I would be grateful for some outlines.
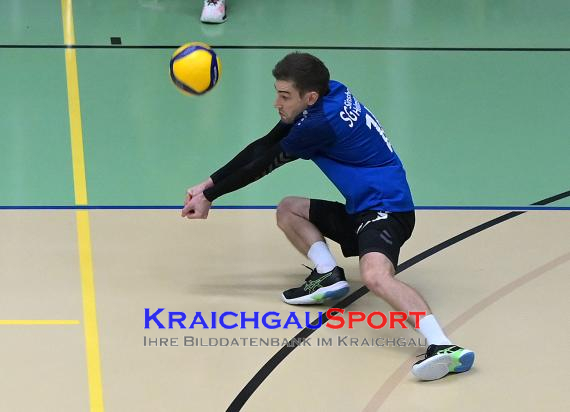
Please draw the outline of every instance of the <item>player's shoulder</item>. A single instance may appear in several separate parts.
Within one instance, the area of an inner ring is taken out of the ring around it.
[[[310,134],[317,134],[327,130],[328,128],[328,121],[321,107],[317,106],[306,109],[296,120],[291,129],[291,133]]]

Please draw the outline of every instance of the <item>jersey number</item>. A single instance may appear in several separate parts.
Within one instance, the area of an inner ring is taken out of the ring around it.
[[[372,129],[372,125],[375,128],[385,142],[390,151],[393,152],[393,149],[387,137],[386,136],[384,131],[375,118],[373,117],[368,113],[366,113],[366,125],[370,128],[368,129]]]

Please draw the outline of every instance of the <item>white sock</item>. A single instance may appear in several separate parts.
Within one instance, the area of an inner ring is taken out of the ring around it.
[[[434,344],[437,345],[451,345],[452,343],[445,334],[441,327],[437,321],[434,315],[430,314],[420,319],[418,331],[426,338],[428,345]]]
[[[330,272],[336,266],[336,262],[328,247],[325,242],[321,241],[316,241],[310,248],[307,254],[308,258],[313,262],[318,273],[323,273]]]

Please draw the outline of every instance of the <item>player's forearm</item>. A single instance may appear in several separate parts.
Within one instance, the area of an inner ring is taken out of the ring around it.
[[[230,175],[236,173],[236,171],[263,156],[265,152],[286,136],[290,128],[291,127],[280,122],[266,135],[250,144],[224,166],[211,175],[211,179],[215,184],[223,180]]]
[[[211,202],[223,195],[237,190],[242,188],[266,175],[282,165],[296,158],[285,155],[278,144],[272,147],[261,157],[236,170],[233,174],[228,176],[223,179],[216,182],[213,187],[206,189],[203,193],[207,200]]]
[[[210,176],[211,179],[215,184],[223,180],[235,172],[255,159],[255,155],[263,146],[262,138],[255,141],[250,144],[239,153],[231,160],[225,165],[219,169]]]

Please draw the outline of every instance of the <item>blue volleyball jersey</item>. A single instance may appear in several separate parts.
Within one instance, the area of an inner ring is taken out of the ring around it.
[[[381,125],[371,112],[355,98],[347,87],[339,82],[330,80],[330,93],[320,98],[298,117],[288,134],[281,141],[281,147],[287,153],[303,159],[312,160],[319,167],[345,197],[347,213],[353,214],[368,210],[378,210],[390,212],[402,212],[414,210],[414,205],[403,165],[388,140]]]

